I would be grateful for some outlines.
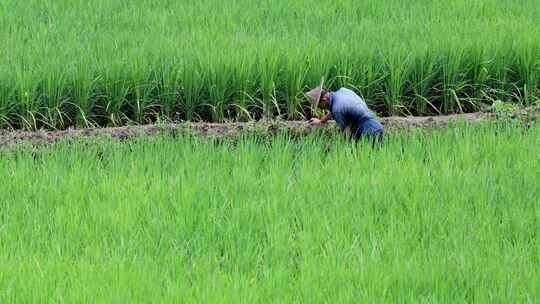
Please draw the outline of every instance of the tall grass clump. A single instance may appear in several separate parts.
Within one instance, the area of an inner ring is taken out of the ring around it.
[[[497,100],[526,104],[536,103],[540,95],[540,29],[537,25],[540,9],[536,0],[513,1],[509,0],[454,0],[443,3],[428,1],[357,1],[349,0],[325,2],[319,0],[281,1],[257,1],[239,0],[217,3],[213,1],[160,1],[156,3],[145,0],[51,1],[25,1],[5,0],[0,5],[0,126],[19,128],[63,128],[67,126],[116,125],[151,122],[160,119],[212,120],[217,121],[274,118],[299,119],[311,114],[302,92],[317,84],[324,75],[332,90],[344,85],[355,88],[380,115],[401,114],[417,115],[474,111]]]
[[[167,138],[145,138],[122,142],[63,142],[44,147],[20,146],[0,152],[0,266],[0,303],[30,302],[248,302],[369,302],[471,302],[536,303],[540,300],[539,219],[540,125],[533,125],[527,130],[510,126],[488,125],[474,126],[459,125],[443,131],[413,132],[388,136],[383,147],[375,150],[364,144],[357,145],[337,137],[314,136],[296,140],[284,134],[270,140],[251,136],[234,141],[191,137]]]

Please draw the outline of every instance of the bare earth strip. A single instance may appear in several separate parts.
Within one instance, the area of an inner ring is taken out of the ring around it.
[[[265,122],[207,123],[201,122],[196,123],[192,122],[173,124],[147,125],[104,128],[72,129],[57,131],[14,131],[0,130],[0,147],[10,146],[19,143],[53,143],[60,140],[88,139],[94,137],[110,137],[121,140],[141,135],[152,136],[167,132],[177,134],[191,134],[207,136],[225,137],[254,132],[261,134],[267,133],[272,134],[278,131],[289,131],[298,134],[308,134],[313,128],[304,121],[267,121]],[[387,131],[391,132],[399,129],[444,127],[451,122],[463,121],[467,123],[477,123],[490,118],[492,114],[479,112],[475,113],[443,116],[409,117],[386,117],[381,119]],[[329,127],[334,128],[335,124],[331,122]]]

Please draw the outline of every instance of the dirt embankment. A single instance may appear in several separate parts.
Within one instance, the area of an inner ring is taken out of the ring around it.
[[[53,143],[60,140],[72,140],[99,137],[109,137],[121,140],[137,136],[153,136],[164,133],[183,134],[191,134],[207,136],[227,137],[251,132],[261,134],[283,131],[293,132],[297,134],[307,134],[314,129],[306,121],[269,121],[265,122],[245,122],[223,123],[196,123],[190,122],[174,124],[130,126],[107,128],[83,129],[71,129],[59,131],[14,131],[0,130],[0,147],[8,146],[23,142],[34,143]],[[443,127],[453,121],[463,121],[467,123],[477,123],[493,117],[488,113],[471,113],[456,115],[416,117],[386,117],[381,119],[387,131],[391,132],[398,129]],[[335,124],[331,122],[329,127],[334,128]]]

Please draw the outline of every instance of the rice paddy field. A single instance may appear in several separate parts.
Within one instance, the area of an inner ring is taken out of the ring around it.
[[[426,303],[538,303],[540,299],[540,187],[540,124],[525,129],[498,123],[488,123],[475,126],[459,124],[443,130],[397,133],[387,137],[384,146],[373,150],[368,143],[353,144],[340,137],[315,134],[299,139],[282,134],[270,139],[251,135],[231,141],[187,136],[142,137],[132,141],[64,142],[37,147],[25,144],[0,153],[0,303],[109,303],[113,302],[186,303],[249,303],[260,302],[343,303],[421,302]]]
[[[116,0],[4,0],[0,2],[0,136],[0,233],[0,303],[540,303],[540,124],[533,122],[540,112],[540,0],[361,1],[281,0],[180,1]],[[388,128],[383,145],[372,147],[370,142],[352,142],[334,128],[315,129],[300,121],[316,115],[302,93],[320,83],[322,77],[330,90],[345,86],[360,94],[378,116],[437,115],[492,110],[493,114],[475,113],[456,123],[455,116],[419,118],[390,117],[385,120],[405,127]],[[44,132],[57,129],[132,125],[153,124],[137,137],[129,137],[135,127]],[[202,121],[198,129],[189,124],[169,124],[184,121]]]
[[[301,119],[311,114],[301,92],[317,84],[324,75],[330,90],[345,85],[358,91],[380,115],[411,114],[417,115],[474,111],[497,100],[527,105],[536,102],[540,95],[540,1],[534,0],[371,1],[269,0],[194,1],[102,0],[89,1],[71,0],[0,1],[0,128],[30,129],[45,128],[52,129],[73,126],[109,126],[170,120],[194,120],[219,121],[270,118]]]

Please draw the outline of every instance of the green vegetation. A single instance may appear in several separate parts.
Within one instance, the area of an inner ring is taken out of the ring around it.
[[[300,118],[309,112],[301,93],[307,87],[317,85],[323,74],[332,88],[344,85],[354,88],[381,114],[420,114],[470,111],[496,100],[531,104],[540,97],[540,1],[528,0],[374,1],[338,0],[193,1],[103,0],[90,1],[58,0],[0,1],[0,127],[35,128],[61,128],[71,125],[116,125],[152,122],[159,119],[219,120],[267,117]]]
[[[0,287],[0,302],[55,302],[82,303],[105,302],[197,303],[220,302],[388,303],[405,302],[443,302],[538,303],[540,299],[540,204],[540,124],[527,129],[490,124],[473,127],[464,125],[441,131],[420,131],[387,137],[384,147],[372,151],[367,145],[354,145],[338,137],[328,138],[315,135],[294,140],[284,135],[268,140],[250,136],[234,142],[187,137],[141,138],[135,141],[92,143],[60,143],[39,148],[24,146],[0,154]]]

